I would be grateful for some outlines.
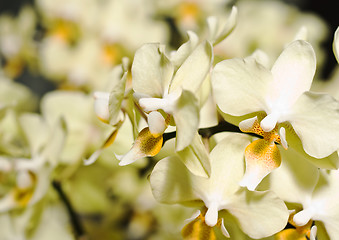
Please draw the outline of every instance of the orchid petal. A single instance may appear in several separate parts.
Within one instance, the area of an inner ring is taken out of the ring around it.
[[[181,151],[191,143],[193,139],[198,128],[199,122],[199,111],[198,102],[196,98],[193,93],[189,92],[190,91],[183,90],[181,95],[176,102],[175,108],[173,111],[173,117],[177,128],[176,145],[176,150]]]
[[[108,122],[109,118],[109,93],[107,92],[95,92],[93,93],[94,101],[94,110],[97,116],[100,120],[104,122]]]
[[[264,192],[257,192],[247,191],[241,188],[234,196],[232,200],[228,205],[227,209],[233,216],[237,218],[242,230],[249,236],[256,239],[267,237],[274,234],[283,229],[286,225],[289,217],[289,213],[287,208],[283,201],[274,194],[268,191]]]
[[[290,122],[301,141],[304,149],[306,153],[313,157],[319,158],[323,158],[330,155],[339,148],[339,102],[329,95],[306,92],[297,100],[290,113],[286,119]]]
[[[209,177],[211,173],[211,165],[209,160],[209,156],[204,145],[203,144],[200,136],[197,132],[194,137],[191,144],[182,150],[177,152],[181,159],[185,165],[194,175],[204,177]]]
[[[189,40],[185,43],[180,46],[176,52],[172,55],[170,59],[174,66],[177,68],[183,64],[183,63],[198,45],[199,43],[199,38],[195,33],[191,31],[187,31],[187,33]]]
[[[194,93],[198,90],[203,81],[207,75],[209,73],[213,58],[213,49],[210,43],[205,41],[196,47],[194,50],[187,58],[176,72],[170,84],[169,92],[171,93],[180,89],[188,90]]]
[[[316,68],[316,60],[314,51],[311,45],[305,41],[298,40],[289,44],[276,61],[271,71],[274,79],[271,83],[270,90],[266,96],[267,103],[271,111],[284,111],[292,106],[297,100],[302,93],[310,89]]]
[[[218,107],[225,113],[235,116],[239,116],[255,112],[262,111],[267,109],[266,103],[264,97],[268,91],[268,84],[273,78],[270,72],[252,58],[248,58],[243,60],[239,59],[224,60],[216,65],[212,73],[212,78],[211,78],[213,93]]]
[[[157,111],[153,111],[151,112],[150,112],[147,118],[149,129],[151,133],[154,137],[157,137],[163,134],[167,127],[167,124],[165,119],[161,113]]]
[[[209,41],[213,43],[213,45],[215,45],[219,43],[225,39],[234,29],[236,25],[237,19],[238,14],[237,7],[233,6],[230,14],[228,18],[225,23],[221,23],[221,21],[215,17],[213,16],[208,18],[207,21],[209,32]]]
[[[241,186],[247,187],[249,190],[253,191],[262,180],[268,174],[280,166],[281,160],[280,152],[278,148],[274,142],[270,142],[266,140],[262,139],[258,139],[253,142],[249,145],[247,147],[245,151],[246,165],[246,170],[245,174],[243,178],[239,183],[240,187]]]
[[[339,63],[339,27],[338,27],[335,32],[334,36],[333,45],[333,51],[338,63]]]
[[[133,62],[132,67],[132,73],[133,89],[135,92],[149,95],[153,97],[162,97],[166,89],[173,74],[174,69],[173,66],[165,55],[161,51],[162,46],[158,44],[151,44],[145,44],[140,48],[136,51]]]
[[[337,203],[337,200],[339,196],[338,192],[339,184],[339,170],[332,170],[327,174],[325,173],[320,176],[318,183],[314,190],[312,198],[311,207],[315,213],[313,219],[322,221],[327,231],[327,232],[331,239],[336,238],[339,233],[339,207]]]
[[[162,203],[172,204],[177,203],[182,203],[194,201],[200,199],[196,188],[200,186],[201,180],[206,178],[200,178],[193,175],[177,157],[172,156],[161,160],[157,163],[152,172],[150,176],[150,182],[152,190],[153,195],[156,200]]]
[[[125,94],[126,82],[127,76],[127,72],[126,72],[122,75],[121,79],[115,79],[114,84],[111,89],[109,96],[108,106],[109,110],[109,123],[112,125],[116,125],[119,120],[119,115],[121,110],[122,104]]]
[[[139,134],[132,147],[130,151],[124,155],[123,156],[120,160],[120,161],[119,165],[122,166],[130,164],[139,159],[144,157],[151,156],[155,156],[161,149],[163,141],[163,139],[162,135],[156,138],[150,133],[149,128],[144,128]]]
[[[289,148],[287,151],[281,150],[282,161],[281,166],[270,174],[268,178],[263,181],[264,182],[269,181],[269,189],[276,193],[278,197],[285,201],[289,202],[300,203],[306,203],[310,195],[311,195],[319,177],[319,172],[317,168],[311,163],[304,158],[293,149]]]

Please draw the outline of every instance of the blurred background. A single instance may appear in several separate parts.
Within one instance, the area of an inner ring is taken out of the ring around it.
[[[113,153],[125,154],[133,142],[131,123],[126,121],[119,129],[119,133],[113,145],[102,151],[96,163],[90,166],[83,166],[83,159],[90,157],[116,128],[99,120],[93,110],[93,92],[109,90],[116,73],[114,68],[125,61],[128,69],[136,51],[143,43],[158,42],[166,45],[168,52],[175,50],[187,40],[187,30],[195,31],[200,37],[206,35],[206,18],[213,15],[222,18],[227,18],[233,5],[238,6],[239,16],[238,25],[232,34],[215,48],[215,62],[228,58],[249,56],[257,49],[265,51],[273,62],[281,52],[284,46],[303,33],[302,27],[306,27],[308,39],[317,53],[317,81],[328,81],[338,65],[332,51],[333,34],[339,24],[337,2],[333,0],[312,1],[302,0],[268,1],[258,0],[106,0],[1,0],[0,5],[0,184],[0,198],[4,199],[13,189],[20,190],[15,203],[0,201],[0,239],[128,239],[132,240],[151,239],[181,239],[180,232],[185,220],[192,215],[193,209],[176,206],[169,206],[156,203],[152,196],[147,178],[156,162],[166,156],[166,151],[173,151],[173,142],[169,141],[155,158],[144,159],[130,166],[119,167]],[[67,134],[65,146],[62,150],[52,153],[59,158],[53,168],[42,174],[35,167],[13,167],[13,163],[23,159],[31,159],[34,166],[37,153],[51,154],[48,146],[58,146],[55,131],[62,127],[62,123],[57,124],[61,117],[67,126]],[[48,184],[33,204],[30,196],[39,189],[39,180]],[[52,137],[45,136],[50,131]]]

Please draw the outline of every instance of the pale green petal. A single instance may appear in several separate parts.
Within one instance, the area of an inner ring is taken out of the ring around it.
[[[162,97],[171,79],[174,70],[173,66],[166,56],[161,51],[161,44],[154,44],[150,43],[144,45],[136,51],[133,62],[132,67],[132,74],[133,90],[138,93],[146,94],[152,97]]]
[[[48,136],[50,130],[48,126],[41,116],[37,114],[29,113],[25,113],[27,114],[22,114],[19,118],[20,123],[23,131],[27,139],[30,146],[31,152],[32,155],[36,155],[42,148],[47,142]]]
[[[310,89],[316,68],[316,60],[315,53],[311,45],[305,41],[297,40],[288,45],[286,48],[281,54],[272,67],[273,82],[271,82],[270,89],[267,96],[267,103],[273,112],[276,111],[288,109],[296,102],[299,96]]]
[[[302,143],[300,139],[292,127],[289,123],[281,123],[283,124],[279,124],[286,129],[286,140],[290,148],[293,148],[299,154],[301,158],[307,159],[309,161],[314,165],[319,168],[328,169],[337,169],[339,166],[339,156],[337,151],[326,157],[322,158],[317,158],[313,157],[306,153],[303,147]]]
[[[234,217],[238,219],[240,225],[242,230],[252,238],[258,239],[270,236],[274,234],[283,229],[286,225],[288,220],[289,214],[288,210],[284,202],[271,192],[268,191],[264,192],[257,192],[247,191],[244,189],[240,189],[234,196],[231,201],[227,208],[227,209]]]
[[[336,58],[339,64],[339,26],[336,31],[335,30],[333,45],[333,51]]]
[[[161,160],[157,163],[152,172],[150,176],[150,182],[153,194],[156,200],[162,203],[174,204],[175,203],[184,203],[192,201],[199,200],[200,198],[195,187],[203,187],[198,183],[207,182],[205,178],[198,177],[193,175],[177,157],[172,156]]]
[[[191,143],[195,135],[198,128],[199,122],[199,113],[198,102],[194,94],[189,91],[183,90],[179,98],[176,103],[173,115],[177,130],[176,141],[176,150],[181,151]]]
[[[242,178],[244,174],[245,168],[245,161],[244,152],[246,147],[250,144],[250,140],[249,136],[242,134],[233,133],[228,136],[216,145],[213,149],[210,154],[211,164],[212,165],[210,181],[211,183],[210,192],[219,192],[223,195],[225,199],[230,196],[241,187],[238,184]]]
[[[187,33],[189,40],[185,43],[180,46],[176,52],[172,55],[170,59],[173,64],[176,67],[174,68],[179,68],[187,58],[193,51],[197,46],[199,43],[199,38],[196,33],[195,33],[191,31],[187,31]]]
[[[195,92],[197,91],[210,70],[213,58],[213,49],[210,43],[205,41],[196,47],[194,50],[187,58],[176,72],[170,85],[170,92],[173,92],[177,90],[183,89]]]
[[[29,88],[21,84],[17,83],[2,76],[0,76],[0,111],[5,108],[8,107],[13,108],[19,111],[33,111],[36,107],[37,103],[36,98],[30,90]]]
[[[305,203],[306,201],[311,195],[318,180],[319,173],[318,168],[311,163],[305,159],[299,154],[295,152],[292,148],[285,150],[280,147],[281,158],[282,156],[282,162],[280,167],[270,173],[270,174],[259,187],[261,187],[267,183],[269,187],[269,189],[276,193],[278,197],[285,201],[295,203]]]
[[[53,126],[58,120],[63,116],[67,124],[68,129],[74,130],[76,129],[80,129],[95,119],[93,107],[93,101],[92,97],[85,94],[81,92],[59,91],[55,91],[47,93],[43,96],[41,103],[41,110],[44,117],[47,121],[50,126]]]
[[[330,155],[339,148],[339,102],[329,95],[306,92],[299,98],[293,107],[290,114],[287,117],[287,121],[289,121],[302,142],[305,152],[313,157],[319,158],[323,158]]]
[[[315,214],[313,218],[315,220],[319,220],[323,222],[327,231],[327,232],[331,239],[335,239],[339,233],[339,207],[338,203],[339,191],[338,193],[339,185],[339,170],[332,170],[329,174],[325,173],[321,176],[317,185],[314,190],[312,198],[311,206]]]
[[[41,153],[41,156],[48,161],[52,166],[56,166],[60,160],[61,153],[63,149],[66,139],[66,124],[63,118],[60,118],[58,122],[53,126],[50,126],[50,133],[48,137],[47,143],[46,143],[44,148]]]
[[[208,40],[215,45],[219,43],[225,39],[234,29],[236,25],[238,12],[236,7],[234,5],[230,14],[225,23],[220,21],[221,20],[214,16],[208,17],[207,21],[209,32]]]
[[[110,89],[112,89],[109,96],[109,123],[112,125],[116,125],[119,120],[119,116],[121,109],[122,102],[124,98],[125,94],[126,81],[127,77],[127,72],[125,72],[122,77],[122,78],[115,82],[114,86]]]
[[[203,143],[202,142],[200,135],[196,132],[195,136],[192,141],[192,143],[181,151],[177,152],[177,153],[180,157],[180,158],[188,169],[195,175],[203,177],[209,177],[211,173],[211,165],[209,160],[209,156],[205,147]]]
[[[273,78],[270,72],[252,58],[247,58],[245,59],[238,59],[224,60],[216,65],[212,73],[212,87],[214,96],[217,104],[222,112],[235,116],[240,116],[254,112],[266,110],[267,108],[264,98],[269,90],[268,85],[272,80]]]

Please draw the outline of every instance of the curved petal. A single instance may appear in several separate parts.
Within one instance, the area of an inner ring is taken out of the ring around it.
[[[139,134],[134,143],[130,151],[121,157],[117,157],[120,161],[119,165],[122,166],[130,164],[141,158],[149,156],[154,156],[159,153],[161,149],[163,141],[163,139],[162,135],[155,137],[151,134],[148,127],[142,130]]]
[[[191,144],[182,150],[177,152],[181,159],[185,165],[194,175],[208,178],[209,176],[210,178],[211,170],[211,166],[208,153],[207,152],[205,147],[202,142],[200,135],[196,133]]]
[[[163,97],[164,91],[172,76],[174,68],[165,55],[161,52],[160,48],[162,47],[160,44],[150,43],[144,45],[136,51],[132,65],[132,75],[133,89],[135,92],[145,94],[154,97]]]
[[[323,222],[328,234],[331,239],[335,239],[339,233],[339,207],[337,201],[339,195],[338,191],[339,187],[339,170],[332,170],[329,174],[323,173],[320,178],[317,185],[314,190],[312,198],[311,206],[315,213],[314,220],[319,220]]]
[[[333,45],[333,51],[336,58],[339,64],[339,26],[336,31],[335,30]]]
[[[225,39],[234,29],[236,25],[238,14],[237,7],[233,6],[230,14],[228,18],[225,23],[223,23],[214,16],[208,17],[207,21],[209,32],[208,40],[214,44],[212,45],[215,45],[219,43]]]
[[[268,178],[263,181],[269,181],[269,189],[276,193],[278,197],[285,201],[295,203],[306,203],[307,199],[311,196],[314,188],[318,180],[319,173],[318,168],[305,159],[291,148],[287,150],[281,150],[282,162],[281,166],[270,174]]]
[[[252,58],[246,58],[245,60],[237,59],[225,60],[217,64],[213,70],[211,79],[213,92],[218,107],[225,113],[235,116],[239,116],[259,111],[266,110],[267,108],[264,97],[266,96],[269,84],[272,80],[272,76],[270,72]]]
[[[198,102],[194,94],[189,91],[183,90],[181,95],[176,102],[173,112],[173,116],[176,126],[177,130],[176,141],[176,150],[181,151],[191,143],[197,131],[199,123],[199,111]]]
[[[244,162],[244,153],[245,149],[250,143],[249,136],[242,134],[233,133],[235,134],[231,134],[216,145],[210,154],[211,164],[211,175],[209,180],[213,183],[210,190],[212,192],[214,191],[221,192],[225,199],[226,198],[235,192],[241,187],[237,184],[241,179],[243,177],[245,165]]]
[[[227,209],[232,215],[238,219],[240,225],[242,230],[252,238],[258,239],[270,236],[278,232],[283,229],[286,225],[289,217],[289,213],[287,208],[283,201],[274,194],[268,191],[264,192],[257,192],[247,191],[244,189],[240,189],[234,196]]]
[[[150,176],[150,183],[152,190],[153,195],[156,200],[162,203],[174,204],[175,203],[183,203],[198,200],[200,199],[199,195],[195,187],[199,186],[202,187],[201,183],[206,182],[206,178],[197,177],[192,174],[178,158],[172,156],[161,160],[157,163],[152,172]]]
[[[271,111],[283,111],[290,108],[297,100],[302,93],[310,89],[316,68],[316,60],[315,53],[311,45],[305,41],[298,40],[289,44],[276,61],[272,68],[273,82],[271,82],[270,90],[267,96],[267,104],[270,104]]]
[[[330,155],[339,148],[339,102],[329,95],[306,92],[297,100],[286,120],[290,122],[297,135],[298,135],[303,145],[305,152],[311,156],[317,158],[323,158]]]
[[[125,94],[126,81],[127,77],[127,72],[125,72],[122,77],[121,79],[115,79],[115,83],[113,87],[111,89],[109,96],[108,106],[109,110],[109,123],[112,125],[116,125],[119,120],[119,116],[123,99]]]
[[[212,46],[209,42],[205,41],[196,47],[194,50],[187,58],[176,72],[171,83],[170,82],[170,86],[169,93],[179,90],[181,88],[192,92],[196,92],[199,88],[203,81],[206,77],[210,70],[213,59],[213,50]]]

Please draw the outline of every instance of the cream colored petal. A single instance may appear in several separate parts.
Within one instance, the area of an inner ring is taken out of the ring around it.
[[[247,191],[244,189],[240,189],[234,196],[229,204],[228,203],[227,209],[239,222],[241,228],[246,234],[252,238],[259,239],[270,236],[278,232],[283,229],[286,225],[289,217],[289,213],[287,208],[283,201],[274,194],[268,191],[264,192],[255,192]]]
[[[172,76],[174,70],[173,66],[168,59],[162,52],[160,44],[149,43],[144,45],[136,51],[132,65],[132,78],[133,90],[138,93],[146,94],[153,97],[162,97],[167,87]]]
[[[336,58],[339,64],[339,26],[336,31],[335,31],[333,43],[333,51]]]
[[[199,190],[195,187],[204,187],[199,183],[206,182],[206,179],[194,176],[185,166],[178,158],[172,156],[161,160],[157,163],[152,172],[150,176],[150,182],[152,190],[153,195],[158,202],[171,204],[178,203],[182,203],[194,201],[200,199],[199,194]]]
[[[301,141],[305,152],[311,156],[317,158],[323,158],[330,155],[339,148],[339,102],[329,95],[306,92],[296,102],[286,120],[290,122]]]
[[[222,41],[233,31],[236,26],[238,16],[238,12],[237,7],[233,6],[231,12],[229,16],[226,20],[225,22],[222,22],[214,16],[207,18],[207,21],[209,33],[208,40],[215,45]]]
[[[288,202],[301,203],[301,204],[306,203],[312,194],[314,188],[317,182],[319,177],[319,173],[318,168],[304,158],[294,150],[291,147],[287,150],[280,148],[281,152],[282,160],[281,166],[270,174],[267,179],[264,180],[264,182],[268,182],[269,189],[275,192],[279,198],[283,200]]]
[[[271,71],[272,71],[274,81],[270,84],[270,90],[266,96],[266,100],[272,111],[279,111],[279,112],[287,110],[294,104],[302,93],[310,89],[316,68],[316,60],[315,53],[312,47],[307,41],[298,40],[289,44],[281,54],[273,66]]]
[[[176,126],[177,135],[176,136],[176,150],[181,151],[191,143],[197,131],[199,123],[199,113],[198,102],[194,94],[189,91],[183,90],[181,95],[176,102],[175,107],[173,111],[173,116]]]
[[[213,93],[215,100],[220,110],[227,114],[235,116],[239,116],[268,109],[264,98],[269,90],[267,85],[273,80],[271,73],[261,65],[256,62],[254,58],[248,58],[243,60],[239,59],[224,60],[216,65],[212,73],[212,78],[211,78]]]
[[[211,166],[209,158],[209,155],[203,143],[202,142],[200,135],[196,133],[192,141],[192,143],[182,150],[177,152],[177,153],[182,161],[189,170],[195,175],[208,178],[210,176],[211,172]]]
[[[145,128],[140,132],[133,145],[129,152],[119,158],[117,157],[120,161],[119,165],[122,166],[130,164],[141,158],[149,156],[155,156],[161,149],[163,141],[163,138],[161,134],[160,136],[155,138],[150,132],[148,127],[146,128]]]
[[[194,93],[198,90],[210,70],[213,59],[213,49],[210,43],[205,41],[197,46],[191,54],[187,58],[176,72],[171,82],[169,91],[170,93],[181,89],[188,90]]]
[[[117,124],[120,119],[119,118],[122,106],[122,102],[124,98],[125,94],[126,81],[127,77],[127,72],[125,72],[119,81],[116,81],[114,85],[111,89],[111,91],[109,97],[109,122],[112,126],[113,125]]]

